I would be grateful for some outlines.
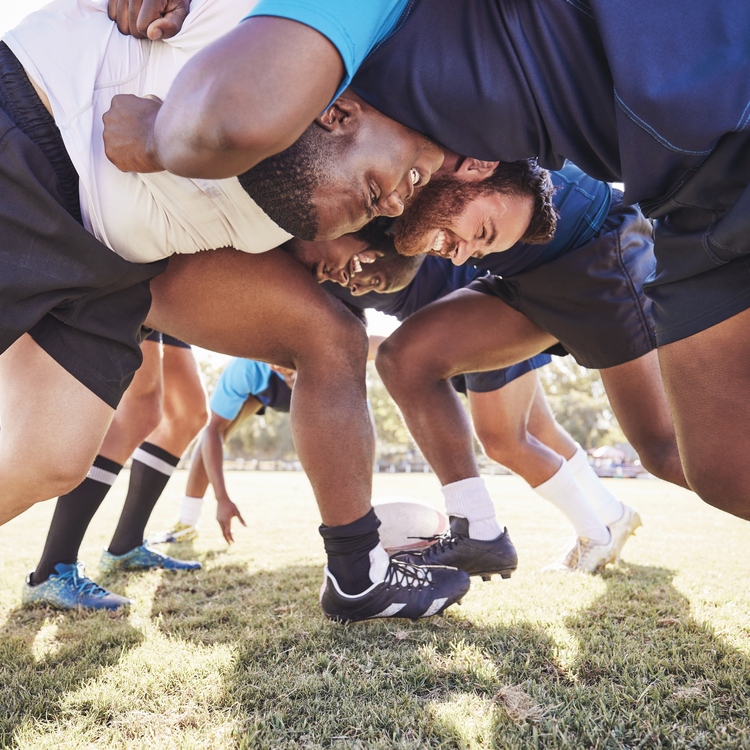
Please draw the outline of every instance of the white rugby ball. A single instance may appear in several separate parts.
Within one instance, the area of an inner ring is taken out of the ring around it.
[[[449,521],[446,515],[429,504],[408,497],[396,496],[386,496],[373,499],[373,507],[381,523],[379,530],[381,542],[388,553],[392,554],[399,551],[424,549],[434,543],[433,537],[443,534],[449,527]]]

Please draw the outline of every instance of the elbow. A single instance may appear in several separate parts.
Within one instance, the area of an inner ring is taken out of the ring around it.
[[[188,178],[221,179],[236,176],[254,167],[261,161],[289,147],[295,140],[280,138],[278,127],[270,128],[233,116],[228,116],[227,107],[213,109],[207,108],[207,114],[180,119],[179,125],[170,118],[165,117],[163,122],[157,122],[156,141],[159,162],[166,171]]]

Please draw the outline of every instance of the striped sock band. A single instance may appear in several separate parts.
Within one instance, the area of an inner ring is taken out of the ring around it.
[[[116,462],[98,455],[97,456],[87,474],[87,478],[97,482],[111,486],[113,484],[122,468],[122,465]]]
[[[179,462],[180,458],[157,446],[148,442],[143,442],[135,451],[132,456],[133,460],[141,463],[167,476],[171,476]]]

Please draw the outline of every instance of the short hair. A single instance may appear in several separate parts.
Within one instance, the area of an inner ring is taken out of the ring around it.
[[[238,177],[243,188],[263,211],[282,228],[294,236],[306,240],[315,240],[318,234],[319,216],[314,200],[315,193],[329,183],[334,157],[334,140],[325,129],[313,122],[303,133],[298,140],[287,149],[264,160]]]
[[[409,284],[415,277],[425,257],[424,255],[412,256],[407,256],[399,254],[395,247],[393,234],[391,230],[394,223],[393,219],[379,216],[353,235],[367,243],[368,249],[377,250],[381,254],[373,264],[388,274],[393,285],[402,288]]]
[[[497,193],[504,193],[518,197],[530,197],[533,201],[530,223],[519,241],[528,244],[545,244],[551,241],[555,232],[558,215],[553,199],[555,189],[548,171],[540,167],[534,158],[512,162],[500,162],[492,173],[480,181],[463,181],[451,175],[438,175],[420,191],[395,225],[395,245],[403,255],[412,255],[425,251],[416,244],[426,230],[434,228],[436,222],[461,215],[470,201],[482,196]]]

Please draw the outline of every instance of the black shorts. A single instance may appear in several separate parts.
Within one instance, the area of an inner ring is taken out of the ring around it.
[[[498,297],[555,337],[581,366],[596,369],[612,367],[641,357],[656,348],[650,301],[643,291],[643,283],[655,267],[651,224],[637,208],[622,206],[620,191],[615,192],[609,215],[600,230],[590,242],[532,270],[506,278],[490,276],[474,280],[468,288]]]
[[[144,340],[159,343],[164,345],[187,349],[192,349],[191,345],[184,342],[168,334],[165,334],[156,330],[152,330],[146,335]]]
[[[672,343],[704,330],[750,308],[750,133],[740,132],[724,136],[711,154],[695,169],[687,173],[672,190],[665,201],[643,204],[642,208],[655,222],[655,252],[657,261],[655,273],[645,286],[654,304],[653,313],[659,345]]]
[[[0,240],[0,353],[26,332],[67,371],[109,405],[115,408],[141,362],[140,330],[150,306],[149,280],[166,268],[166,260],[144,265],[127,262],[95,239],[77,219],[78,178],[70,162],[55,123],[35,93],[20,64],[4,44],[0,43]]]
[[[469,391],[483,393],[499,390],[522,376],[551,363],[551,354],[543,353],[522,362],[508,367],[490,371],[461,374],[451,377],[451,383],[458,392],[465,394]]]
[[[270,376],[267,388],[263,391],[253,396],[264,405],[257,413],[261,415],[265,413],[266,408],[270,408],[280,412],[290,412],[292,390],[287,384],[283,377],[276,372],[272,372]]]

